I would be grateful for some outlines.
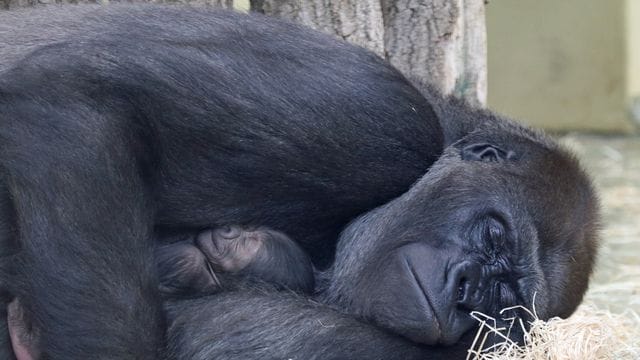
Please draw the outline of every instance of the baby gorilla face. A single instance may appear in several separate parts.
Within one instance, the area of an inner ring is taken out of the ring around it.
[[[224,272],[240,272],[249,266],[252,262],[256,261],[258,256],[267,243],[271,241],[278,241],[272,231],[263,229],[253,231],[248,229],[243,229],[237,226],[228,226],[215,229],[207,229],[196,236],[196,243],[199,248],[206,256],[214,270]],[[281,236],[286,237],[283,233]]]
[[[199,295],[218,291],[226,283],[241,278],[270,282],[278,286],[306,293],[313,291],[314,285],[313,267],[309,258],[292,240],[282,233],[265,228],[244,228],[237,225],[213,229],[208,229],[199,233],[192,238],[157,248],[156,253],[161,289],[165,294],[176,295]]]

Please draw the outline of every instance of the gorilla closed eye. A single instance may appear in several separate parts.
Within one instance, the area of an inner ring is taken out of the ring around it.
[[[474,229],[475,235],[478,240],[478,244],[487,258],[486,260],[490,262],[494,262],[498,260],[498,256],[503,252],[508,250],[504,248],[507,246],[507,233],[506,222],[500,215],[493,213],[489,214],[486,214],[477,221]]]
[[[498,220],[492,217],[488,219],[485,230],[485,235],[492,249],[496,251],[504,245],[505,241],[505,230],[503,224]]]
[[[499,163],[508,160],[515,160],[516,156],[516,152],[509,150],[504,150],[501,148],[488,143],[478,143],[469,145],[463,148],[461,153],[461,157],[463,160],[474,161],[495,162]]]

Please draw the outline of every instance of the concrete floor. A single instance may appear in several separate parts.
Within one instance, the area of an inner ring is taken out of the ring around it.
[[[605,309],[609,309],[613,312],[621,312],[626,309],[631,309],[640,315],[640,137],[609,137],[578,135],[571,134],[561,137],[560,141],[575,151],[588,171],[593,177],[601,198],[603,219],[602,230],[602,244],[595,273],[586,299]]]

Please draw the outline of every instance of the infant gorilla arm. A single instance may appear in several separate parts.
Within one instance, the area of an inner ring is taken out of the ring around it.
[[[156,253],[161,291],[165,294],[175,296],[195,296],[215,292],[240,278],[253,279],[271,283],[282,288],[286,288],[302,293],[311,293],[314,288],[314,275],[312,263],[304,251],[293,241],[283,233],[262,227],[255,228],[236,226],[229,226],[213,229],[208,229],[174,243],[157,246]]]

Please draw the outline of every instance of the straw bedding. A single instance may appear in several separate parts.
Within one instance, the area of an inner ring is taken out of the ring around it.
[[[472,314],[481,324],[474,343],[468,352],[467,360],[540,360],[599,359],[636,360],[640,359],[640,315],[630,310],[618,314],[600,309],[591,304],[583,304],[569,319],[554,318],[547,321],[538,320],[534,312],[529,312],[536,320],[532,321],[530,329],[526,331],[524,344],[519,345],[508,339],[509,328],[496,328],[494,319],[478,312]],[[484,345],[488,334],[495,334],[505,341],[491,346]],[[522,319],[512,319],[511,326],[522,326]],[[506,308],[503,313],[509,312]]]

